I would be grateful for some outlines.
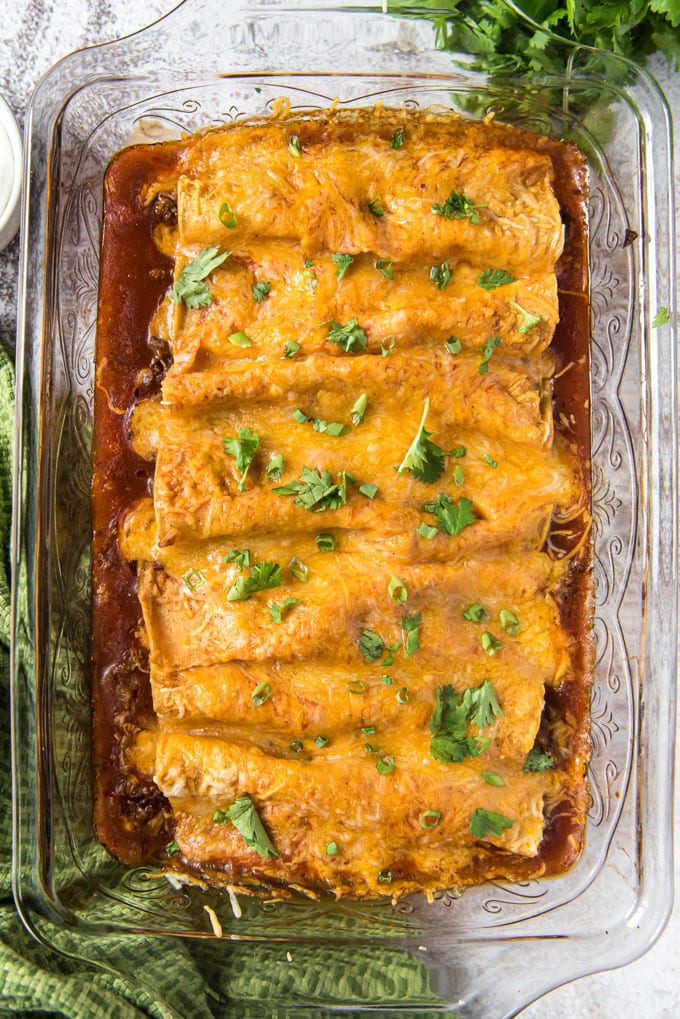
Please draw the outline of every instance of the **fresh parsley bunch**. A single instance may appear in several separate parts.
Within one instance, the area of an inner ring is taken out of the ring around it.
[[[390,13],[430,17],[435,25],[437,45],[442,49],[473,54],[478,57],[477,66],[489,72],[502,74],[530,70],[557,75],[563,70],[563,56],[551,47],[545,35],[523,22],[515,12],[501,0],[390,0]],[[647,55],[660,50],[677,70],[680,65],[680,0],[563,0],[524,0],[518,6],[541,27],[572,41],[617,53],[643,64]]]

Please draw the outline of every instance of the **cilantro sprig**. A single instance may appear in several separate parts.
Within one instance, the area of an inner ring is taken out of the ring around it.
[[[271,561],[264,560],[252,566],[250,577],[239,576],[229,590],[227,596],[228,601],[234,601],[249,600],[253,594],[262,590],[279,587],[283,582],[283,577],[280,565]]]
[[[245,480],[260,443],[260,437],[248,427],[239,429],[236,438],[228,437],[223,440],[223,447],[225,452],[235,457],[236,461],[236,470],[242,473],[238,483],[238,491],[242,493],[245,489]]]
[[[343,350],[348,353],[355,353],[366,349],[368,342],[366,334],[359,324],[356,318],[350,318],[347,324],[343,325],[334,321],[323,324],[329,325],[328,340],[337,345]]]
[[[246,846],[253,849],[262,857],[278,857],[278,854],[258,814],[255,806],[250,796],[246,795],[237,798],[225,812],[227,818],[232,822],[244,839]]]
[[[311,469],[304,466],[299,479],[271,490],[277,495],[282,496],[295,495],[294,503],[298,506],[316,512],[335,510],[346,504],[347,498],[347,477],[346,472],[340,472],[338,481],[334,481],[332,476],[328,470]]]
[[[418,430],[402,462],[396,469],[401,476],[408,469],[413,476],[426,483],[434,483],[444,472],[444,466],[445,452],[430,439],[432,433],[428,432],[425,427],[430,405],[429,397],[425,400],[423,413]]]
[[[435,520],[435,528],[425,522],[421,524],[418,530],[423,536],[430,539],[434,537],[437,530],[455,537],[478,519],[473,510],[473,503],[468,499],[462,497],[457,502],[445,493],[439,493],[436,500],[425,502],[424,507],[425,512],[432,514]]]
[[[487,737],[476,737],[468,735],[467,729],[468,721],[479,729],[489,727],[498,716],[503,714],[490,681],[486,679],[479,687],[466,689],[462,695],[458,696],[450,683],[437,688],[435,707],[429,722],[431,735],[430,752],[433,758],[444,763],[459,763],[467,757],[479,756],[488,750],[491,740]]]
[[[432,213],[446,218],[450,220],[467,218],[471,224],[476,225],[481,224],[481,219],[478,209],[487,208],[487,204],[475,204],[472,199],[453,189],[443,204],[434,203],[431,208]]]
[[[484,839],[489,835],[496,837],[500,837],[504,830],[512,828],[515,822],[501,813],[478,808],[473,811],[469,824],[469,831],[475,838]]]
[[[209,246],[202,249],[193,261],[189,262],[182,268],[170,294],[171,301],[178,305],[183,302],[187,308],[196,309],[209,306],[213,300],[209,287],[205,281],[210,274],[230,256],[231,252],[227,251],[220,253],[219,246]]]

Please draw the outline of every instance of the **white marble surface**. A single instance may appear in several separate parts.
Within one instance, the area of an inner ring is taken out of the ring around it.
[[[111,39],[138,29],[176,5],[169,0],[0,0],[0,23],[3,29],[0,44],[0,91],[21,122],[32,89],[39,76],[59,58],[74,49]],[[675,909],[668,927],[655,946],[641,959],[625,968],[588,977],[557,989],[523,1011],[521,1019],[595,1019],[619,1019],[623,1016],[633,1016],[637,1019],[676,1019],[680,1014],[680,906]],[[16,326],[16,282],[18,243],[17,239],[0,256],[0,334],[12,343]],[[672,73],[662,59],[651,58],[650,67],[662,84],[679,124],[675,145],[676,167],[680,165],[680,73]],[[680,176],[676,169],[676,221],[680,223],[677,204],[680,199]],[[680,841],[680,809],[676,809],[676,846]],[[680,860],[676,851],[676,881],[680,887]]]

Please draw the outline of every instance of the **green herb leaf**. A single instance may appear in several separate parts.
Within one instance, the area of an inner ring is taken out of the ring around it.
[[[237,225],[237,218],[231,206],[228,202],[224,202],[219,209],[219,220],[227,229],[234,229]]]
[[[459,465],[454,466],[453,474],[454,482],[458,488],[463,484],[464,480],[464,469]]]
[[[494,722],[497,717],[504,714],[499,705],[491,683],[489,679],[485,679],[481,685],[470,690],[470,699],[469,720],[479,729],[486,728]]]
[[[210,246],[202,249],[194,260],[186,264],[182,269],[170,293],[171,300],[176,304],[183,302],[187,308],[196,309],[208,306],[212,303],[212,295],[205,281],[212,271],[224,262],[231,253],[227,251],[219,253],[219,246]]]
[[[488,784],[495,787],[505,787],[506,783],[500,776],[494,773],[483,771],[481,771],[480,774],[484,781]]]
[[[351,318],[346,326],[336,322],[325,323],[329,325],[328,340],[337,345],[346,352],[358,352],[367,348],[368,339],[362,328],[360,327],[356,318]]]
[[[402,620],[402,627],[406,635],[405,644],[405,648],[406,656],[409,657],[419,650],[419,627],[422,621],[421,613],[420,614],[408,615]]]
[[[516,635],[520,627],[519,619],[513,612],[506,608],[502,608],[500,611],[499,616],[502,628],[511,635]]]
[[[491,356],[496,348],[501,345],[502,341],[501,337],[488,337],[482,348],[482,360],[478,368],[478,372],[480,375],[484,375],[488,373],[489,367],[488,363]]]
[[[388,591],[392,600],[398,603],[402,603],[406,602],[408,598],[408,594],[406,586],[402,580],[396,576],[392,576],[389,582]]]
[[[660,306],[654,316],[652,323],[652,328],[658,328],[670,322],[670,315],[667,306]]]
[[[203,572],[192,567],[190,570],[183,574],[182,578],[188,589],[193,592],[201,590],[206,584],[207,580]]]
[[[236,438],[228,437],[223,440],[223,447],[226,453],[236,457],[236,468],[241,474],[238,485],[238,491],[243,492],[245,488],[245,480],[252,462],[260,444],[260,437],[248,427],[239,429]]]
[[[376,661],[382,654],[385,649],[385,645],[383,639],[374,631],[368,629],[364,629],[359,640],[359,651],[368,662]]]
[[[278,854],[261,821],[251,797],[246,795],[238,798],[232,803],[227,812],[229,818],[243,837],[246,845],[254,850],[262,857],[277,857]]]
[[[438,826],[443,816],[441,811],[429,809],[420,814],[419,819],[419,823],[421,827],[427,830],[432,829]]]
[[[481,637],[481,641],[483,649],[488,656],[493,656],[501,650],[502,646],[501,641],[488,631],[484,631]]]
[[[487,454],[484,454],[483,457],[484,461],[491,467],[494,469],[497,469],[499,465],[497,461]]]
[[[278,624],[282,623],[284,616],[294,607],[303,603],[302,599],[286,597],[280,606],[276,603],[270,603],[269,608],[271,617],[274,623]]]
[[[272,696],[272,688],[269,682],[263,681],[254,688],[251,694],[251,702],[257,707],[262,705]]]
[[[390,147],[395,150],[403,148],[405,141],[405,128],[399,128],[393,135],[391,140]]]
[[[483,270],[477,281],[477,285],[482,288],[488,290],[493,290],[501,286],[515,282],[517,278],[505,270],[501,270],[488,268]]]
[[[374,263],[374,267],[388,280],[394,280],[393,264],[392,261],[378,258]]]
[[[322,552],[331,552],[335,550],[336,544],[334,536],[329,533],[324,532],[318,534],[316,538],[317,549]]]
[[[368,399],[367,394],[362,393],[355,402],[351,410],[352,426],[357,427],[363,422],[368,405]]]
[[[272,285],[270,281],[261,281],[253,284],[253,296],[256,303],[260,303],[265,300],[269,293]]]
[[[299,137],[295,134],[291,134],[288,141],[288,149],[291,155],[296,159],[301,157],[302,153],[302,146]]]
[[[227,601],[249,600],[253,593],[263,590],[279,587],[283,582],[283,576],[279,564],[265,560],[253,566],[249,577],[239,577],[228,591]]]
[[[331,842],[326,843],[325,848],[326,854],[330,856],[337,855],[339,851],[338,843],[334,841],[329,841]]]
[[[240,348],[247,348],[252,346],[252,342],[245,332],[236,332],[229,335],[227,340],[234,346]]]
[[[342,280],[347,270],[354,260],[353,255],[338,252],[331,255],[331,259],[336,265],[336,276],[338,280]]]
[[[213,823],[220,825],[226,824],[229,819],[227,812],[219,810],[215,810],[212,816]]]
[[[424,503],[424,510],[434,515],[437,526],[439,530],[452,536],[458,535],[468,526],[472,525],[477,519],[473,511],[473,503],[462,496],[457,503],[445,493],[440,493],[436,501]]]
[[[472,706],[472,691],[467,689],[460,698],[450,683],[437,688],[435,708],[429,722],[429,728],[431,733],[430,752],[434,759],[446,764],[459,763],[467,757],[480,755],[488,749],[491,741],[487,738],[475,738],[467,735],[467,724]]]
[[[168,856],[172,856],[180,852],[180,847],[176,840],[173,839],[164,846],[165,850]]]
[[[459,446],[449,451],[449,455],[453,458],[464,458],[467,454],[467,450],[465,446]]]
[[[297,354],[301,348],[300,344],[295,341],[287,340],[284,346],[284,358],[291,359]]]
[[[445,346],[448,352],[454,355],[460,354],[462,349],[461,340],[455,336],[450,336],[445,342]]]
[[[443,261],[441,266],[432,266],[430,270],[430,279],[434,281],[438,290],[443,290],[450,282],[452,278],[452,273],[448,261]]]
[[[304,260],[304,267],[306,268],[310,268],[314,266],[314,264],[313,260],[307,257]]]
[[[510,820],[500,813],[478,808],[474,810],[469,823],[469,829],[474,838],[483,839],[490,834],[495,837],[499,837],[503,831],[513,827],[514,821]]]
[[[278,453],[273,456],[265,469],[265,472],[269,478],[275,481],[280,480],[282,474],[285,467],[285,462],[282,454]]]
[[[307,583],[309,578],[309,569],[297,556],[293,556],[290,561],[289,567],[294,577],[304,583]]]
[[[385,755],[387,756],[380,757],[376,763],[376,770],[382,775],[392,774],[395,769],[395,763],[394,758],[390,755]]]
[[[382,202],[380,198],[369,199],[367,205],[367,209],[374,217],[380,218],[384,216],[385,212]]]
[[[443,205],[437,204],[432,205],[431,210],[433,213],[444,217],[450,220],[467,218],[471,224],[476,225],[480,224],[481,220],[478,209],[487,208],[487,204],[475,204],[473,200],[454,189],[450,193]]]
[[[544,752],[538,747],[534,747],[528,754],[523,767],[524,773],[536,772],[540,772],[553,769],[555,762],[552,756]]]
[[[423,537],[428,540],[433,540],[437,535],[439,533],[438,528],[428,524],[423,520],[416,531]]]
[[[316,469],[302,468],[300,479],[272,490],[276,494],[282,496],[295,495],[295,504],[303,508],[316,512],[335,510],[346,504],[347,498],[347,479],[345,471],[340,473],[338,482],[334,482],[329,471],[325,470],[320,472]]]
[[[417,433],[400,465],[396,469],[400,475],[406,470],[425,483],[434,483],[444,471],[445,465],[444,461],[445,455],[443,450],[430,440],[431,433],[426,430],[425,426],[430,404],[428,396],[425,401],[423,414]]]
[[[481,623],[489,618],[488,613],[484,606],[478,603],[473,603],[468,609],[463,612],[463,616],[466,620],[477,623]]]
[[[522,321],[518,327],[518,332],[523,334],[527,333],[533,328],[541,322],[541,317],[530,313],[517,302],[511,300],[510,305],[517,309],[523,317]]]
[[[245,567],[249,567],[251,562],[251,557],[249,549],[240,550],[238,549],[233,549],[224,557],[224,561],[228,563],[235,563],[242,571]]]

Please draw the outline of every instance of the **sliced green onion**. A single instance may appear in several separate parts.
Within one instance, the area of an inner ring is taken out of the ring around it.
[[[174,855],[180,852],[180,847],[176,840],[173,839],[165,845],[165,850],[168,856]]]
[[[375,746],[369,743],[366,743],[364,748],[366,753],[371,754],[379,754],[383,751],[380,745]]]
[[[407,687],[401,687],[397,692],[395,696],[397,701],[401,705],[406,705],[409,701],[409,693]]]
[[[370,726],[365,726],[361,728],[361,733],[367,736],[375,734],[375,726],[369,725]]]
[[[368,498],[373,500],[378,491],[378,487],[371,483],[362,483],[359,487],[358,491],[363,495]]]
[[[307,583],[309,576],[309,569],[298,557],[294,556],[290,559],[289,567],[292,574],[299,580],[304,583]]]
[[[449,451],[449,455],[454,458],[462,458],[466,456],[467,450],[465,446],[459,446]]]
[[[237,225],[237,218],[231,206],[228,202],[224,202],[219,209],[219,220],[227,229],[234,229]]]
[[[367,205],[367,209],[374,217],[380,218],[384,216],[385,212],[382,202],[380,198],[369,199]]]
[[[454,482],[458,488],[463,484],[464,480],[464,469],[459,465],[455,465],[453,473]]]
[[[295,355],[301,348],[300,344],[292,340],[287,340],[284,346],[284,358],[292,359]]]
[[[392,871],[388,869],[383,869],[378,874],[378,881],[382,883],[391,883],[393,879]]]
[[[520,623],[518,617],[510,610],[506,608],[501,608],[499,615],[500,621],[503,628],[509,635],[516,635],[520,627]]]
[[[302,146],[299,137],[295,134],[291,134],[288,141],[288,149],[291,155],[295,158],[300,158],[302,154]]]
[[[330,856],[337,855],[339,850],[337,842],[332,841],[325,844],[327,845],[325,847],[326,854]]]
[[[434,526],[430,525],[423,520],[416,531],[422,536],[428,540],[433,540],[438,533],[438,528]]]
[[[234,346],[241,348],[252,347],[252,342],[245,332],[237,332],[229,335],[228,340]]]
[[[352,694],[363,694],[366,688],[364,682],[361,680],[352,680],[347,683],[347,690]]]
[[[388,591],[392,600],[398,603],[402,603],[406,602],[408,598],[408,594],[406,586],[402,580],[395,576],[391,577],[388,587]]]
[[[270,683],[264,680],[255,687],[251,694],[251,700],[255,706],[260,706],[268,700],[272,694],[272,689]]]
[[[484,453],[483,458],[487,464],[491,467],[495,469],[499,466],[498,462],[489,455]]]
[[[391,260],[377,258],[373,266],[388,280],[394,280],[393,264]]]
[[[466,620],[477,623],[484,621],[489,618],[488,613],[484,607],[484,606],[478,603],[473,603],[467,610],[463,612],[463,616]]]
[[[315,743],[318,748],[323,748],[329,743],[329,738],[325,736],[320,735],[315,738]]]
[[[336,545],[334,535],[324,532],[317,535],[316,542],[318,550],[322,552],[330,552],[335,550]]]
[[[379,758],[376,764],[376,768],[381,775],[387,775],[393,773],[395,769],[395,765],[394,758],[390,755],[386,755],[386,756]]]
[[[203,572],[194,568],[192,568],[183,575],[182,578],[187,587],[190,591],[195,592],[204,587],[207,582],[206,578]]]
[[[303,742],[296,740],[290,742],[289,747],[290,751],[295,754],[299,754],[303,749]]]
[[[428,809],[419,815],[419,824],[426,830],[436,828],[442,819],[442,812],[436,810]]]
[[[310,419],[308,415],[298,407],[292,414],[292,418],[298,423],[303,424],[307,423]]]
[[[455,336],[450,336],[445,342],[445,346],[448,352],[453,355],[457,355],[461,353],[462,346],[459,338]]]
[[[484,631],[482,634],[481,641],[483,649],[488,656],[492,656],[502,649],[502,645],[501,641],[488,631]]]
[[[368,405],[368,398],[366,394],[362,393],[355,402],[351,410],[352,420],[353,427],[357,427],[363,421]]]
[[[393,678],[387,674],[383,674],[381,678],[382,680],[383,685],[387,685],[389,686],[393,685]]]

